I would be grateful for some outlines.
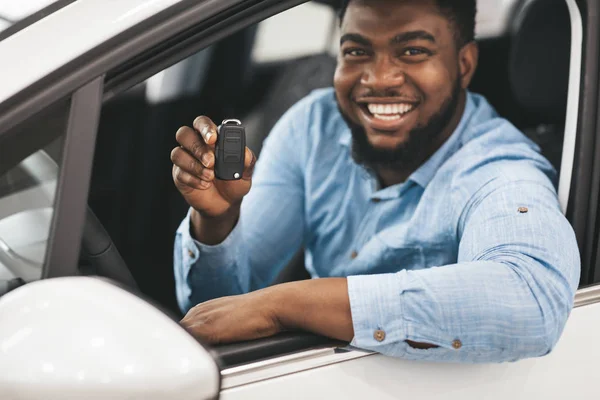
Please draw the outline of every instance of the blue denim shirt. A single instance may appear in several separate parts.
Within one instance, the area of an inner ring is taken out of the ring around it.
[[[351,345],[389,355],[412,359],[467,362],[497,362],[547,354],[557,342],[571,309],[580,274],[579,252],[572,229],[560,210],[554,184],[555,173],[550,163],[538,153],[538,147],[507,121],[499,117],[483,97],[469,92],[460,125],[442,147],[403,183],[381,189],[375,178],[351,159],[351,135],[336,106],[333,89],[321,89],[299,102],[282,117],[266,140],[254,174],[253,187],[242,203],[240,220],[229,236],[218,246],[206,246],[190,238],[188,214],[177,232],[174,252],[177,295],[182,311],[210,298],[243,293],[268,286],[302,244],[306,250],[306,266],[312,277],[348,277],[348,290],[355,336]],[[422,350],[407,345],[406,340],[436,344],[437,348]]]

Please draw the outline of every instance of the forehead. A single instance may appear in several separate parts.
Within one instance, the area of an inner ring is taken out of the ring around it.
[[[446,37],[451,38],[452,33],[449,21],[440,12],[434,0],[352,0],[348,6],[341,28],[343,33],[359,33],[365,36],[375,37],[387,36],[409,31],[423,30],[433,35],[437,41]]]

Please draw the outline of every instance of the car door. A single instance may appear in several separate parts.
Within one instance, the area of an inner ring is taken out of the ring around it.
[[[223,370],[222,398],[361,398],[375,394],[382,398],[396,398],[407,395],[423,398],[453,397],[482,398],[536,398],[540,397],[563,398],[570,394],[582,398],[593,398],[597,396],[589,382],[595,376],[592,362],[600,356],[600,348],[596,339],[600,331],[600,288],[595,286],[600,269],[596,268],[598,196],[600,192],[600,160],[597,149],[598,52],[597,7],[596,2],[568,0],[569,5],[580,40],[573,40],[583,56],[578,68],[581,86],[576,79],[571,86],[570,111],[575,122],[576,134],[572,143],[572,172],[568,177],[567,215],[575,230],[582,249],[584,269],[582,288],[577,295],[577,304],[556,350],[550,356],[508,364],[474,366],[408,362],[337,345],[299,351],[265,360],[255,360]],[[31,28],[38,33],[47,32],[48,40],[56,39],[49,28],[57,28],[70,18],[80,19],[94,15],[101,21],[93,23],[89,40],[63,44],[70,49],[40,62],[9,83],[6,77],[17,76],[18,66],[14,63],[0,67],[0,76],[5,76],[0,95],[0,139],[14,138],[16,129],[64,98],[71,99],[68,115],[67,141],[64,146],[48,252],[44,264],[44,277],[76,275],[77,268],[98,120],[102,100],[106,101],[164,68],[247,26],[303,1],[157,1],[149,3],[131,0],[120,2],[116,9],[107,10],[101,1],[79,0],[48,20],[42,20]],[[28,40],[25,33],[0,44],[0,53],[17,57],[19,49],[33,46],[33,34]],[[101,22],[116,22],[103,30]]]

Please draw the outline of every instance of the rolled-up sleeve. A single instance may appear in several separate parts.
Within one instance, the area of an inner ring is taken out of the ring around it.
[[[499,362],[544,355],[550,352],[558,340],[572,307],[580,273],[579,251],[572,228],[560,210],[555,192],[551,185],[536,181],[507,182],[500,179],[490,183],[471,197],[458,213],[457,234],[459,250],[457,263],[420,270],[403,269],[395,274],[348,277],[348,287],[355,335],[352,345],[386,354],[411,359],[462,362]],[[433,344],[439,347],[428,349],[416,349],[407,344],[405,340]]]

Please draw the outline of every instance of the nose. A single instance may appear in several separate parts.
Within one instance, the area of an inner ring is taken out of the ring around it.
[[[361,78],[361,84],[375,91],[382,91],[402,86],[405,82],[405,75],[401,68],[397,65],[388,57],[382,56],[384,57],[378,57],[371,63],[367,66]]]

